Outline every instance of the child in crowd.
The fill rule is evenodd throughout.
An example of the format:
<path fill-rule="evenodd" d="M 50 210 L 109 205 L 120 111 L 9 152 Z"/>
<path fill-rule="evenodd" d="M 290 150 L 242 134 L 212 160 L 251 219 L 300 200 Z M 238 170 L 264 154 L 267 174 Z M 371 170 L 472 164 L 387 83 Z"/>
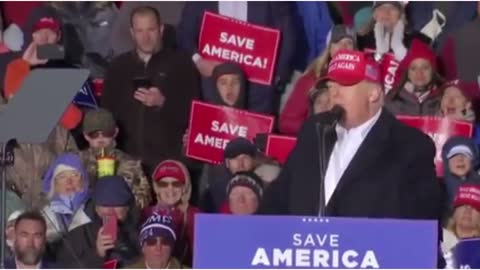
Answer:
<path fill-rule="evenodd" d="M 149 205 L 151 201 L 151 188 L 148 180 L 141 166 L 141 161 L 133 158 L 116 147 L 116 140 L 119 130 L 115 122 L 113 114 L 109 111 L 100 107 L 99 109 L 88 110 L 85 114 L 82 125 L 84 139 L 88 142 L 89 148 L 79 152 L 79 155 L 88 172 L 91 183 L 91 188 L 94 187 L 98 177 L 102 176 L 100 173 L 98 159 L 104 157 L 108 159 L 113 159 L 114 161 L 110 169 L 110 174 L 118 175 L 123 177 L 133 192 L 137 206 L 141 209 Z"/>
<path fill-rule="evenodd" d="M 478 161 L 479 155 L 478 149 L 472 140 L 461 136 L 456 136 L 449 139 L 444 145 L 442 151 L 442 156 L 444 163 L 444 177 L 447 193 L 447 204 L 448 206 L 452 205 L 453 199 L 458 190 L 459 186 L 465 183 L 471 183 L 480 184 L 480 177 L 476 174 L 475 169 Z"/>
<path fill-rule="evenodd" d="M 446 117 L 456 120 L 471 122 L 475 122 L 475 113 L 472 107 L 472 100 L 459 81 L 455 80 L 447 83 L 442 87 L 443 89 L 441 92 L 443 93 L 440 105 L 440 115 Z"/>
<path fill-rule="evenodd" d="M 255 173 L 251 172 L 241 172 L 234 175 L 234 176 L 230 181 L 228 185 L 226 190 L 228 201 L 228 210 L 226 211 L 235 215 L 246 215 L 255 214 L 258 209 L 261 200 L 263 195 L 263 187 L 262 180 Z"/>
<path fill-rule="evenodd" d="M 209 86 L 215 89 L 214 94 L 211 104 L 229 107 L 243 110 L 247 108 L 247 91 L 246 86 L 247 82 L 243 70 L 238 64 L 230 62 L 226 62 L 220 64 L 215 67 L 209 80 Z M 204 164 L 201 176 L 198 182 L 198 196 L 200 199 L 200 206 L 204 211 L 211 212 L 218 212 L 220 203 L 215 198 L 218 194 L 224 195 L 225 185 L 219 189 L 215 187 L 218 181 L 226 183 L 231 175 L 223 164 L 218 165 Z M 184 137 L 184 145 L 186 145 L 186 141 L 188 137 L 188 129 Z M 216 192 L 215 190 L 221 190 L 220 193 Z"/>
<path fill-rule="evenodd" d="M 85 169 L 79 157 L 73 154 L 63 154 L 58 157 L 46 173 L 43 182 L 43 190 L 47 197 L 48 202 L 42 211 L 47 224 L 47 242 L 52 243 L 61 240 L 62 236 L 74 229 L 91 221 L 84 211 L 85 203 L 89 197 L 89 179 Z"/>
<path fill-rule="evenodd" d="M 183 263 L 190 265 L 191 263 L 193 247 L 194 215 L 200 211 L 196 208 L 191 206 L 189 202 L 192 190 L 190 175 L 185 165 L 178 161 L 174 160 L 165 160 L 156 167 L 152 176 L 157 203 L 153 206 L 144 209 L 143 217 L 149 216 L 153 213 L 166 213 L 173 216 L 178 227 L 178 239 L 174 255 Z"/>

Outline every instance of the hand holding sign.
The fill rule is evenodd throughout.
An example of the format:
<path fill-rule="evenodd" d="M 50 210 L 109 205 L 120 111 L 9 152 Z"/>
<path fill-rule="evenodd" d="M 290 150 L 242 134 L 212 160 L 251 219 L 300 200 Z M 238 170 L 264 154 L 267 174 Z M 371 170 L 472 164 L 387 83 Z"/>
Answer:
<path fill-rule="evenodd" d="M 139 101 L 143 104 L 148 107 L 162 107 L 165 101 L 165 97 L 157 87 L 151 87 L 147 89 L 145 88 L 140 88 L 136 90 L 134 94 L 134 98 Z"/>

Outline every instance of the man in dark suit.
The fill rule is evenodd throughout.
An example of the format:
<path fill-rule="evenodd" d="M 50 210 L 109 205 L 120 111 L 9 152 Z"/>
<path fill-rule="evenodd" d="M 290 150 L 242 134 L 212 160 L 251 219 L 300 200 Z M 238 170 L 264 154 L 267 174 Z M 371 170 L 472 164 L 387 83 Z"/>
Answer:
<path fill-rule="evenodd" d="M 267 214 L 286 215 L 312 215 L 382 218 L 439 219 L 441 214 L 442 198 L 441 186 L 436 179 L 434 165 L 435 148 L 431 139 L 426 135 L 401 123 L 383 107 L 384 97 L 378 65 L 361 52 L 340 51 L 331 62 L 327 77 L 329 88 L 333 102 L 343 108 L 344 112 L 338 123 L 333 122 L 331 112 L 313 116 L 305 123 L 299 135 L 297 144 L 278 179 L 271 184 L 264 197 L 260 212 Z M 330 133 L 320 131 L 327 130 L 330 125 Z M 326 168 L 321 172 L 320 167 Z M 322 132 L 328 136 L 321 136 Z"/>
<path fill-rule="evenodd" d="M 278 110 L 279 99 L 286 84 L 290 79 L 292 71 L 291 64 L 295 48 L 295 39 L 293 25 L 290 11 L 288 3 L 267 2 L 227 1 L 211 2 L 195 1 L 186 3 L 182 15 L 182 19 L 178 27 L 178 40 L 179 46 L 189 52 L 199 71 L 202 75 L 203 99 L 210 102 L 213 98 L 214 88 L 213 89 L 211 83 L 208 79 L 211 75 L 214 67 L 219 63 L 202 59 L 198 52 L 198 43 L 204 12 L 207 11 L 249 22 L 258 25 L 280 30 L 281 37 L 274 78 L 272 85 L 268 86 L 254 83 L 250 83 L 248 89 L 248 100 L 249 104 L 248 109 L 263 113 L 272 113 Z M 280 90 L 277 94 L 274 92 Z"/>

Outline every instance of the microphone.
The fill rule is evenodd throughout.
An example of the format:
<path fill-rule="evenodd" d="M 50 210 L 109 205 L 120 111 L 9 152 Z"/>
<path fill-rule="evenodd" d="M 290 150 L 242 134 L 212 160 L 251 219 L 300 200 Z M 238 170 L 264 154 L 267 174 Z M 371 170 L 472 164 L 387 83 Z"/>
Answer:
<path fill-rule="evenodd" d="M 333 121 L 331 125 L 334 126 L 343 119 L 346 113 L 344 108 L 341 106 L 337 104 L 338 105 L 334 105 L 330 111 L 329 111 L 332 117 Z"/>

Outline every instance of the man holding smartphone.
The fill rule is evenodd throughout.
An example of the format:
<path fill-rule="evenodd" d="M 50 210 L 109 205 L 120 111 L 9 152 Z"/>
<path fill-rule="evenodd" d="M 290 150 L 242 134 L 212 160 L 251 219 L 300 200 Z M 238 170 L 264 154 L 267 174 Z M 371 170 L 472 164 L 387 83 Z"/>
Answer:
<path fill-rule="evenodd" d="M 199 76 L 189 56 L 185 53 L 163 48 L 161 43 L 164 27 L 159 12 L 154 8 L 147 6 L 140 6 L 132 11 L 130 19 L 130 32 L 136 48 L 113 59 L 107 71 L 104 83 L 104 88 L 101 105 L 113 113 L 120 128 L 120 133 L 118 138 L 119 148 L 134 157 L 142 160 L 147 174 L 151 173 L 155 165 L 167 158 L 182 159 L 182 135 L 188 125 L 189 113 L 191 101 L 197 97 L 199 92 Z"/>
<path fill-rule="evenodd" d="M 138 222 L 134 216 L 132 209 L 134 206 L 134 198 L 130 189 L 127 184 L 121 176 L 107 176 L 99 178 L 92 194 L 92 200 L 95 207 L 95 213 L 90 222 L 73 230 L 67 234 L 56 258 L 62 263 L 61 265 L 67 268 L 104 268 L 105 265 L 114 266 L 110 268 L 121 268 L 134 262 L 139 256 L 138 232 L 136 226 Z"/>

